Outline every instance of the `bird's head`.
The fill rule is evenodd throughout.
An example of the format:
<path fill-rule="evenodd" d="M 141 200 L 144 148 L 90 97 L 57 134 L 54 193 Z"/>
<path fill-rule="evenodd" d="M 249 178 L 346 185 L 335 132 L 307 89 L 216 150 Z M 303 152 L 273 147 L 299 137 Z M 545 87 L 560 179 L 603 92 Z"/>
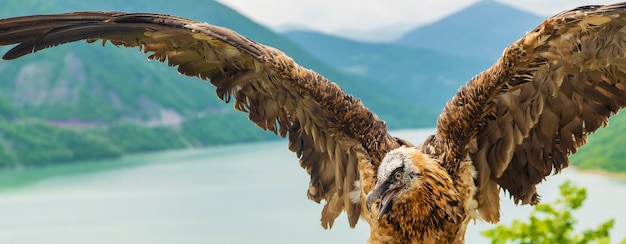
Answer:
<path fill-rule="evenodd" d="M 406 203 L 408 201 L 418 201 L 430 205 L 434 205 L 433 199 L 426 199 L 434 195 L 447 196 L 439 198 L 445 203 L 455 201 L 456 197 L 453 188 L 452 180 L 445 169 L 433 159 L 416 148 L 403 146 L 387 153 L 381 162 L 378 168 L 378 173 L 374 189 L 367 195 L 366 202 L 367 207 L 370 212 L 372 211 L 372 206 L 379 198 L 378 209 L 378 219 L 391 211 L 394 205 Z M 440 187 L 434 190 L 435 186 Z"/>
<path fill-rule="evenodd" d="M 415 188 L 419 187 L 423 172 L 423 164 L 433 160 L 428 158 L 415 147 L 402 147 L 388 152 L 381 162 L 378 169 L 377 182 L 375 186 L 367 196 L 366 201 L 367 208 L 371 211 L 372 206 L 379 198 L 378 209 L 378 218 L 391 211 L 393 205 L 402 199 L 402 197 Z"/>

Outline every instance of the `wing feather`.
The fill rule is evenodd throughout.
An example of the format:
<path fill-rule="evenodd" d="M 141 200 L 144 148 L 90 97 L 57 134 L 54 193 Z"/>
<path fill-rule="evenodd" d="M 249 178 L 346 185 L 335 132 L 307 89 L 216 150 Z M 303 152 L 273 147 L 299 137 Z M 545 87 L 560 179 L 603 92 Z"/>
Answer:
<path fill-rule="evenodd" d="M 216 88 L 217 97 L 227 102 L 233 100 L 235 109 L 248 113 L 250 120 L 258 126 L 289 139 L 289 147 L 300 159 L 300 164 L 310 175 L 310 184 L 307 193 L 309 198 L 316 202 L 326 201 L 321 218 L 323 227 L 331 227 L 335 219 L 342 211 L 346 211 L 351 226 L 355 225 L 362 211 L 361 201 L 351 201 L 350 192 L 365 192 L 354 187 L 370 187 L 374 184 L 376 167 L 386 152 L 401 145 L 387 133 L 386 124 L 367 109 L 360 101 L 345 93 L 335 84 L 316 73 L 300 66 L 280 51 L 255 42 L 228 29 L 173 16 L 154 14 L 132 14 L 116 12 L 79 12 L 67 14 L 28 16 L 0 20 L 0 45 L 19 44 L 4 55 L 3 59 L 14 59 L 50 47 L 79 40 L 91 42 L 102 40 L 103 45 L 109 42 L 117 46 L 137 47 L 151 58 L 177 67 L 181 74 L 209 80 Z M 354 184 L 362 177 L 371 177 L 364 180 L 365 184 Z"/>
<path fill-rule="evenodd" d="M 608 118 L 626 105 L 626 3 L 604 6 L 587 6 L 564 12 L 546 20 L 539 26 L 506 49 L 502 57 L 489 69 L 475 77 L 450 100 L 439 118 L 435 138 L 424 143 L 425 150 L 440 157 L 451 175 L 455 175 L 459 162 L 467 157 L 471 158 L 478 173 L 476 181 L 479 211 L 485 220 L 495 222 L 499 219 L 499 204 L 495 185 L 510 193 L 517 203 L 536 204 L 539 199 L 535 186 L 547 176 L 569 166 L 568 157 L 586 142 L 587 135 L 608 123 Z M 468 146 L 475 141 L 477 146 Z"/>

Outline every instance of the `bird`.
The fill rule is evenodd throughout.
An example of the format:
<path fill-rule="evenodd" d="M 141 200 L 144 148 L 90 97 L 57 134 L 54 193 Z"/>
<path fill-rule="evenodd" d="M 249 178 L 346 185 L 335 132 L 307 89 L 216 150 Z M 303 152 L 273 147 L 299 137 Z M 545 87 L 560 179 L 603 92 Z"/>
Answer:
<path fill-rule="evenodd" d="M 466 227 L 475 220 L 497 223 L 500 218 L 500 191 L 508 193 L 515 203 L 535 205 L 541 200 L 535 186 L 550 176 L 569 166 L 568 157 L 586 142 L 588 135 L 608 124 L 608 118 L 626 106 L 626 2 L 612 4 L 583 6 L 559 13 L 547 19 L 505 49 L 502 56 L 489 68 L 470 79 L 447 103 L 437 120 L 435 132 L 418 145 L 391 135 L 384 121 L 371 111 L 357 98 L 342 91 L 338 85 L 312 70 L 302 67 L 280 50 L 259 43 L 226 28 L 166 14 L 91 11 L 15 17 L 0 20 L 0 46 L 15 45 L 3 55 L 3 60 L 12 60 L 50 47 L 81 40 L 137 49 L 147 54 L 149 59 L 164 62 L 182 74 L 203 79 L 214 86 L 218 97 L 248 115 L 251 122 L 288 140 L 288 149 L 295 153 L 301 166 L 310 176 L 307 198 L 323 205 L 321 213 L 321 226 L 329 229 L 343 212 L 353 228 L 361 218 L 370 225 L 369 243 L 463 243 Z"/>

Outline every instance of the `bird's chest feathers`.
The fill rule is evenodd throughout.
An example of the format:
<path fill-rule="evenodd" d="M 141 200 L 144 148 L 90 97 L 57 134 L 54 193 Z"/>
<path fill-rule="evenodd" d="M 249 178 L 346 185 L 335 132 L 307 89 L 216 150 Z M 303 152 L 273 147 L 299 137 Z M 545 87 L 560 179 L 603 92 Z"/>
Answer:
<path fill-rule="evenodd" d="M 419 184 L 403 196 L 392 208 L 388 215 L 383 216 L 379 221 L 378 225 L 381 240 L 391 237 L 388 241 L 382 241 L 378 243 L 453 243 L 460 226 L 459 222 L 464 220 L 464 210 L 452 181 L 446 174 L 444 175 L 439 172 L 431 172 L 427 169 L 424 169 L 424 177 L 421 178 Z"/>

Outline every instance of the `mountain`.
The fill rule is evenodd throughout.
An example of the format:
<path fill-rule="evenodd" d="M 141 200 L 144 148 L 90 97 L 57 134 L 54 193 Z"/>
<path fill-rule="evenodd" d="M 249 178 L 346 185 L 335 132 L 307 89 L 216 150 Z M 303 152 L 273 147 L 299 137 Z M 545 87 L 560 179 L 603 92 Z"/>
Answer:
<path fill-rule="evenodd" d="M 146 62 L 146 55 L 134 50 L 114 47 L 110 45 L 104 48 L 79 42 L 61 46 L 16 60 L 0 62 L 0 167 L 11 168 L 47 165 L 51 163 L 114 157 L 127 153 L 180 148 L 275 138 L 247 121 L 245 114 L 233 111 L 231 105 L 224 105 L 215 95 L 215 90 L 204 82 L 177 74 L 175 70 L 159 62 Z M 390 128 L 433 126 L 436 113 L 394 97 L 380 94 L 394 94 L 391 88 L 380 85 L 372 79 L 343 73 L 320 61 L 287 38 L 277 34 L 217 2 L 196 0 L 167 1 L 163 0 L 145 1 L 116 0 L 99 2 L 71 0 L 20 1 L 6 0 L 0 10 L 0 17 L 88 10 L 167 13 L 231 28 L 255 40 L 281 49 L 305 67 L 314 69 L 339 84 L 348 92 L 360 97 L 366 105 L 388 122 Z M 0 51 L 7 51 L 8 47 L 1 47 Z"/>
<path fill-rule="evenodd" d="M 257 41 L 279 48 L 292 57 L 303 66 L 314 69 L 334 81 L 338 82 L 347 91 L 365 99 L 365 103 L 379 104 L 377 93 L 380 89 L 373 89 L 374 85 L 368 86 L 362 84 L 374 81 L 359 77 L 350 76 L 339 72 L 310 55 L 294 43 L 215 1 L 188 0 L 175 3 L 162 0 L 146 2 L 140 2 L 119 0 L 96 3 L 91 2 L 87 3 L 73 0 L 57 4 L 52 1 L 40 1 L 45 3 L 41 5 L 22 4 L 18 1 L 10 1 L 0 12 L 1 16 L 10 16 L 56 12 L 78 11 L 88 9 L 135 12 L 153 12 L 177 15 L 230 28 Z M 54 50 L 47 50 L 36 55 L 28 56 L 26 61 L 19 61 L 1 64 L 11 66 L 16 64 L 23 68 L 25 63 L 45 63 L 54 67 L 38 67 L 33 69 L 46 74 L 39 74 L 50 80 L 64 80 L 75 74 L 69 72 L 59 73 L 43 72 L 47 69 L 54 70 L 63 70 L 62 64 L 57 64 L 58 58 L 65 56 L 65 60 L 74 60 L 86 71 L 104 81 L 107 71 L 101 68 L 112 70 L 129 78 L 140 80 L 164 80 L 158 85 L 170 91 L 168 101 L 161 95 L 142 94 L 149 100 L 156 99 L 158 104 L 166 103 L 166 107 L 173 108 L 177 111 L 188 109 L 205 109 L 207 98 L 197 99 L 189 99 L 189 97 L 198 98 L 207 92 L 213 93 L 212 88 L 204 85 L 193 78 L 181 77 L 171 68 L 157 62 L 145 62 L 145 55 L 128 50 L 111 47 L 104 49 L 89 46 L 81 43 L 58 47 Z M 98 84 L 115 89 L 116 96 L 120 94 L 125 109 L 135 108 L 131 111 L 120 113 L 119 109 L 109 108 L 114 115 L 108 113 L 106 119 L 120 119 L 121 114 L 133 116 L 142 115 L 144 120 L 154 116 L 145 114 L 144 107 L 130 92 L 161 93 L 159 89 L 138 89 L 131 87 L 138 84 L 102 82 Z M 20 70 L 13 67 L 6 69 L 17 73 L 8 73 L 8 77 L 18 77 Z M 222 102 L 211 98 L 211 106 L 220 106 Z M 39 117 L 43 109 L 27 113 Z M 101 57 L 98 63 L 88 61 L 93 57 Z M 37 105 L 50 102 L 40 100 L 31 101 Z M 191 80 L 182 84 L 168 80 Z M 111 105 L 111 101 L 97 101 L 101 104 Z M 125 65 L 121 62 L 126 59 L 134 65 Z M 74 65 L 66 62 L 64 68 Z M 82 117 L 87 116 L 79 111 L 78 115 Z M 197 6 L 190 10 L 188 6 Z M 9 6 L 16 6 L 12 11 Z M 151 75 L 156 71 L 159 75 Z M 196 85 L 187 85 L 192 82 Z"/>
<path fill-rule="evenodd" d="M 540 23 L 544 18 L 489 0 L 484 0 L 431 24 L 417 28 L 392 43 L 375 43 L 356 41 L 311 31 L 287 31 L 282 33 L 303 47 L 317 58 L 347 73 L 364 76 L 378 80 L 388 87 L 403 87 L 393 92 L 399 97 L 406 98 L 411 102 L 435 109 L 439 111 L 458 88 L 475 75 L 489 67 L 501 54 L 504 48 Z"/>
<path fill-rule="evenodd" d="M 528 13 L 491 0 L 484 0 L 431 24 L 414 29 L 397 40 L 395 44 L 413 48 L 424 48 L 434 51 L 438 51 L 452 55 L 468 57 L 481 60 L 483 64 L 490 64 L 500 57 L 503 49 L 541 23 L 545 18 Z M 626 155 L 623 146 L 626 141 L 626 137 L 622 136 L 626 131 L 626 113 L 622 112 L 610 118 L 610 126 L 599 129 L 597 133 L 591 134 L 588 139 L 588 144 L 580 148 L 578 152 L 571 157 L 571 164 L 583 169 L 600 170 L 611 172 L 626 172 L 626 166 L 624 162 Z"/>
<path fill-rule="evenodd" d="M 477 3 L 448 16 L 431 24 L 419 27 L 407 33 L 394 42 L 403 46 L 425 48 L 440 51 L 448 54 L 482 59 L 491 63 L 501 56 L 503 49 L 541 23 L 545 18 L 490 0 L 483 0 Z"/>
<path fill-rule="evenodd" d="M 418 104 L 441 111 L 446 102 L 454 95 L 458 88 L 472 77 L 488 66 L 484 61 L 470 58 L 451 55 L 434 50 L 419 48 L 410 48 L 391 43 L 372 43 L 356 41 L 311 31 L 290 31 L 282 33 L 303 47 L 316 57 L 344 72 L 367 77 L 378 80 L 383 86 L 395 88 L 392 94 L 407 100 L 412 103 Z"/>
<path fill-rule="evenodd" d="M 347 73 L 359 74 L 378 79 L 387 86 L 406 88 L 396 90 L 397 96 L 413 96 L 416 102 L 429 105 L 439 106 L 442 101 L 449 98 L 451 94 L 460 84 L 490 65 L 499 57 L 504 48 L 540 23 L 544 18 L 527 13 L 493 1 L 482 1 L 432 24 L 417 28 L 394 43 L 368 43 L 349 40 L 310 31 L 288 31 L 283 34 L 301 45 L 315 56 Z M 610 125 L 589 136 L 589 143 L 581 148 L 571 159 L 572 164 L 582 169 L 603 170 L 613 172 L 626 172 L 624 161 L 626 154 L 623 148 L 626 138 L 622 136 L 626 130 L 626 113 L 621 113 L 610 118 Z M 442 82 L 449 79 L 450 83 Z"/>

